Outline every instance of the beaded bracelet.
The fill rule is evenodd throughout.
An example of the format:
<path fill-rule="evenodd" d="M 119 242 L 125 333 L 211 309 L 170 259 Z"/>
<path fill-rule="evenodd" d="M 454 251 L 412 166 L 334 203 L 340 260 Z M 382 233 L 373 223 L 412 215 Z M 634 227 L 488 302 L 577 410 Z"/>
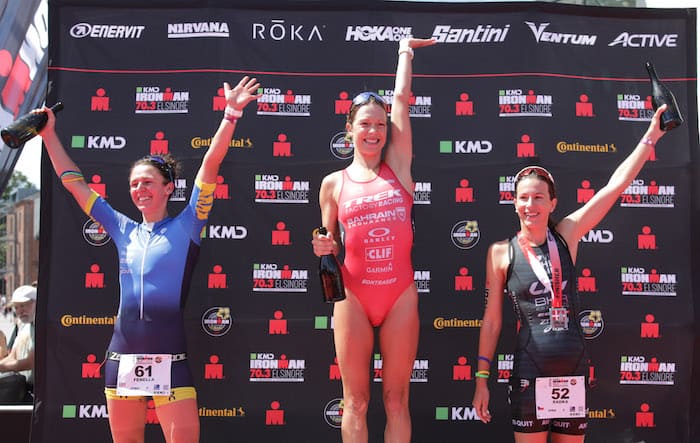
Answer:
<path fill-rule="evenodd" d="M 485 370 L 480 370 L 482 371 L 477 371 L 475 374 L 476 377 L 481 378 L 489 378 L 490 374 L 490 372 Z"/>
<path fill-rule="evenodd" d="M 645 144 L 649 145 L 653 147 L 655 146 L 655 142 L 649 137 L 647 137 L 640 141 L 641 144 Z"/>
<path fill-rule="evenodd" d="M 480 360 L 484 361 L 490 365 L 492 364 L 492 361 L 488 358 L 484 356 L 479 355 L 478 358 L 478 360 Z"/>
<path fill-rule="evenodd" d="M 82 173 L 78 171 L 67 170 L 60 174 L 60 178 L 63 184 L 64 183 L 65 184 L 78 181 L 84 181 L 84 177 Z"/>

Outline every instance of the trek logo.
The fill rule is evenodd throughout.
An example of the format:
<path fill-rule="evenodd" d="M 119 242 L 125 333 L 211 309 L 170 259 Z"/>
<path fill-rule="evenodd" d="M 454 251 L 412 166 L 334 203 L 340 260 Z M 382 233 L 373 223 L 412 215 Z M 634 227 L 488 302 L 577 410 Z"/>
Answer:
<path fill-rule="evenodd" d="M 595 35 L 577 34 L 546 32 L 545 30 L 551 23 L 541 23 L 538 25 L 532 22 L 524 22 L 529 27 L 538 43 L 544 42 L 547 43 L 573 45 L 594 46 L 596 42 L 597 36 Z"/>
<path fill-rule="evenodd" d="M 127 143 L 127 139 L 125 137 L 112 135 L 108 136 L 104 135 L 73 135 L 71 139 L 71 148 L 81 149 L 85 148 L 90 149 L 96 149 L 119 150 L 125 147 Z"/>

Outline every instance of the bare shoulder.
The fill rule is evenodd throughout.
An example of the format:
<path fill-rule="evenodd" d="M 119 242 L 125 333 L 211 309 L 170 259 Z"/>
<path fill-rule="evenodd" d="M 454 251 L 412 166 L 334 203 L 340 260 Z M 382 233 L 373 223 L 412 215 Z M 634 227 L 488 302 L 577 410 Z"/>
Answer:
<path fill-rule="evenodd" d="M 342 170 L 338 170 L 330 173 L 323 178 L 320 189 L 320 194 L 327 196 L 334 196 L 338 193 L 340 186 L 342 183 Z"/>
<path fill-rule="evenodd" d="M 488 251 L 488 259 L 498 268 L 504 269 L 508 267 L 509 261 L 509 240 L 505 239 L 491 244 Z"/>

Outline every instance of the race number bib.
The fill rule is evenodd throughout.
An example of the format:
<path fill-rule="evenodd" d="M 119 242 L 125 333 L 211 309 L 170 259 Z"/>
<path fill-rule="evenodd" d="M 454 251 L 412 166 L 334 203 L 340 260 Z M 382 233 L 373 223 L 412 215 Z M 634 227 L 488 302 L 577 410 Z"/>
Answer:
<path fill-rule="evenodd" d="M 120 357 L 117 379 L 117 385 L 116 394 L 122 396 L 136 396 L 171 395 L 171 371 L 172 355 L 168 354 L 122 354 Z"/>
<path fill-rule="evenodd" d="M 585 381 L 584 376 L 563 376 L 561 377 L 540 377 L 536 378 L 535 394 L 536 406 L 536 415 L 538 419 L 563 418 L 582 418 L 586 416 L 585 393 Z"/>

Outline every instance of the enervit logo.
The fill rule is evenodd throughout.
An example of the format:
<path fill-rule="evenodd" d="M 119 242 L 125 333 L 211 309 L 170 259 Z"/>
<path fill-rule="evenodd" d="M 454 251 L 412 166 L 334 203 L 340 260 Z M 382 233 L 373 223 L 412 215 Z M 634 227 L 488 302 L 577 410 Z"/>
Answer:
<path fill-rule="evenodd" d="M 347 26 L 345 41 L 398 41 L 404 38 L 412 37 L 412 27 L 382 26 Z"/>
<path fill-rule="evenodd" d="M 324 41 L 318 25 L 307 25 L 286 23 L 284 19 L 272 19 L 269 24 L 261 23 L 252 23 L 252 40 L 295 41 Z M 321 26 L 323 29 L 325 26 Z"/>
<path fill-rule="evenodd" d="M 119 25 L 91 24 L 83 22 L 72 26 L 69 33 L 73 38 L 86 38 L 84 37 L 107 39 L 140 39 L 145 26 L 139 25 Z"/>
<path fill-rule="evenodd" d="M 184 38 L 207 37 L 229 37 L 229 28 L 227 22 L 199 22 L 197 23 L 176 23 L 168 24 L 168 38 Z"/>
<path fill-rule="evenodd" d="M 614 39 L 608 46 L 617 46 L 637 48 L 668 47 L 677 47 L 678 34 L 631 34 L 627 32 L 623 32 Z"/>
<path fill-rule="evenodd" d="M 594 46 L 597 39 L 597 35 L 578 34 L 547 32 L 545 30 L 551 23 L 541 23 L 538 25 L 532 22 L 525 22 L 532 32 L 537 42 L 539 43 L 543 42 L 547 43 L 571 45 L 575 45 Z"/>

